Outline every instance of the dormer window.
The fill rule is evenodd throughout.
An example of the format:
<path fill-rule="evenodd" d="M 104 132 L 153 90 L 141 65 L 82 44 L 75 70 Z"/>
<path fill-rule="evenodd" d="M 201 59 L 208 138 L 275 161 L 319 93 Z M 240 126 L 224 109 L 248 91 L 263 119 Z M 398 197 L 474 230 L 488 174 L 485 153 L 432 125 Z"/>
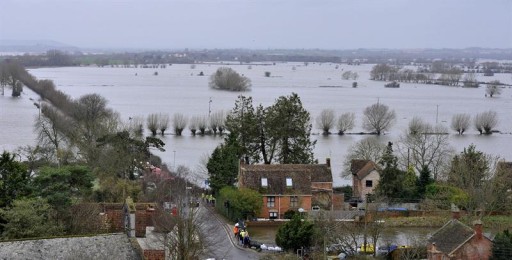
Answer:
<path fill-rule="evenodd" d="M 265 188 L 268 187 L 268 182 L 267 178 L 261 178 L 261 186 Z"/>
<path fill-rule="evenodd" d="M 293 185 L 292 178 L 288 177 L 287 179 L 286 177 L 286 186 L 289 187 L 293 187 Z"/>

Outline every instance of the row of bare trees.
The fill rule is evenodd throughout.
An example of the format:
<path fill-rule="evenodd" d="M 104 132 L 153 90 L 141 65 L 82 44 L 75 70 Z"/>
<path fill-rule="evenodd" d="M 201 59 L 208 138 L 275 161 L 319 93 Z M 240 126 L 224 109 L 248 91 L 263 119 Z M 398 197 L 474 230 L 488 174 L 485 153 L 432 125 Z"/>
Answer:
<path fill-rule="evenodd" d="M 213 113 L 209 116 L 200 116 L 202 115 L 192 116 L 190 119 L 181 113 L 177 113 L 173 114 L 172 121 L 168 114 L 149 114 L 146 121 L 148 128 L 153 136 L 157 135 L 159 130 L 161 135 L 164 135 L 166 130 L 167 130 L 172 122 L 172 128 L 175 135 L 182 135 L 183 130 L 188 126 L 189 129 L 193 135 L 199 134 L 204 135 L 210 132 L 214 134 L 222 134 L 225 130 L 226 113 L 221 110 Z M 137 129 L 142 129 L 144 120 L 143 117 L 134 117 L 129 119 Z"/>
<path fill-rule="evenodd" d="M 476 130 L 481 134 L 492 134 L 499 121 L 497 113 L 494 111 L 489 110 L 481 113 L 476 114 L 473 119 L 473 125 Z M 469 128 L 471 124 L 471 116 L 468 114 L 463 113 L 459 114 L 455 114 L 452 118 L 451 125 L 452 130 L 456 131 L 460 135 L 464 134 Z"/>
<path fill-rule="evenodd" d="M 380 103 L 376 103 L 367 107 L 366 107 L 363 113 L 364 116 L 362 124 L 364 129 L 378 135 L 389 129 L 394 124 L 396 117 L 394 110 L 392 110 L 386 105 Z M 352 112 L 347 112 L 342 114 L 336 119 L 335 111 L 331 109 L 323 109 L 316 119 L 317 128 L 322 129 L 324 135 L 330 134 L 330 130 L 336 126 L 340 135 L 344 134 L 354 128 L 355 124 L 355 114 Z"/>

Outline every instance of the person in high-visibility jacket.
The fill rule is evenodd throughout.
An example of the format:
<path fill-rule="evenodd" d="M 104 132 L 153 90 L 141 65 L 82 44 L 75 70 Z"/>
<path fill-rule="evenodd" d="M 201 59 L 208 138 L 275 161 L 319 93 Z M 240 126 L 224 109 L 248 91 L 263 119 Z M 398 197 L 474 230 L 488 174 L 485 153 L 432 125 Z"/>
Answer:
<path fill-rule="evenodd" d="M 238 238 L 239 234 L 239 225 L 240 224 L 236 223 L 233 229 L 234 237 L 237 238 Z"/>

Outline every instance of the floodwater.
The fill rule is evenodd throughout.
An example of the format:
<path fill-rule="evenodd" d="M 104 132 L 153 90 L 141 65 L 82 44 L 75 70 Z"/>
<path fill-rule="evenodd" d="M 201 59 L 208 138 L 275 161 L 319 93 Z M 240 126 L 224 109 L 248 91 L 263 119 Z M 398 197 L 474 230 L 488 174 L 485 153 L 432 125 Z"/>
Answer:
<path fill-rule="evenodd" d="M 356 116 L 356 128 L 351 131 L 355 133 L 363 131 L 361 125 L 364 108 L 377 102 L 387 105 L 397 113 L 397 122 L 386 135 L 380 137 L 382 142 L 395 141 L 407 127 L 409 120 L 416 116 L 432 124 L 438 123 L 449 128 L 452 116 L 457 113 L 467 113 L 471 115 L 490 110 L 497 111 L 500 122 L 497 127 L 502 133 L 482 137 L 472 128 L 463 137 L 451 132 L 450 141 L 457 152 L 474 143 L 478 150 L 512 160 L 512 89 L 506 87 L 499 97 L 485 98 L 485 88 L 471 89 L 456 87 L 402 83 L 400 88 L 383 88 L 384 82 L 369 81 L 369 75 L 372 65 L 349 66 L 324 63 L 278 63 L 274 65 L 205 64 L 187 65 L 174 65 L 163 68 L 125 68 L 71 67 L 30 69 L 31 73 L 39 79 L 49 79 L 54 81 L 58 89 L 75 98 L 91 93 L 98 93 L 109 101 L 109 106 L 118 112 L 124 120 L 136 116 L 146 116 L 152 113 L 168 113 L 171 117 L 175 113 L 181 113 L 189 117 L 196 115 L 206 115 L 221 110 L 227 111 L 233 108 L 238 94 L 252 96 L 255 105 L 270 106 L 280 96 L 297 93 L 314 121 L 323 109 L 333 109 L 339 115 L 345 112 L 354 112 Z M 14 151 L 17 147 L 36 144 L 33 129 L 34 117 L 38 116 L 38 110 L 33 104 L 38 97 L 26 88 L 21 98 L 12 98 L 8 95 L 0 97 L 0 150 Z M 182 136 L 167 135 L 162 138 L 165 143 L 166 152 L 158 153 L 169 166 L 185 165 L 200 175 L 192 180 L 201 183 L 204 179 L 201 166 L 211 152 L 224 138 L 217 136 L 192 136 L 187 128 Z M 321 162 L 330 157 L 335 186 L 351 183 L 340 177 L 345 156 L 349 147 L 366 136 L 358 135 L 320 135 L 320 130 L 314 127 L 312 138 L 316 140 L 315 157 Z M 252 91 L 240 93 L 213 90 L 208 87 L 209 76 L 220 66 L 228 66 L 252 80 Z M 352 80 L 341 80 L 341 74 L 348 70 L 359 72 L 358 88 L 351 88 Z M 488 81 L 496 79 L 508 84 L 512 83 L 511 74 L 496 74 L 492 77 L 479 76 L 479 80 Z M 265 77 L 265 71 L 271 72 L 271 77 Z M 197 76 L 202 71 L 205 76 Z"/>

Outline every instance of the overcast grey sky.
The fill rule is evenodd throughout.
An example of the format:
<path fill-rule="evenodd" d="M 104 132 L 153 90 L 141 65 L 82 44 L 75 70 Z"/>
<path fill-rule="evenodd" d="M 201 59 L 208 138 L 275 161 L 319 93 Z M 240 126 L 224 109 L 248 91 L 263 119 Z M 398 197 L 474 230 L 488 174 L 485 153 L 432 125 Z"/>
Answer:
<path fill-rule="evenodd" d="M 477 47 L 512 48 L 512 0 L 276 0 L 0 0 L 0 40 L 53 40 L 80 47 L 105 48 L 164 48 L 168 49 L 183 48 L 249 48 L 256 49 L 279 48 L 306 48 L 335 49 L 370 48 L 454 48 Z"/>

